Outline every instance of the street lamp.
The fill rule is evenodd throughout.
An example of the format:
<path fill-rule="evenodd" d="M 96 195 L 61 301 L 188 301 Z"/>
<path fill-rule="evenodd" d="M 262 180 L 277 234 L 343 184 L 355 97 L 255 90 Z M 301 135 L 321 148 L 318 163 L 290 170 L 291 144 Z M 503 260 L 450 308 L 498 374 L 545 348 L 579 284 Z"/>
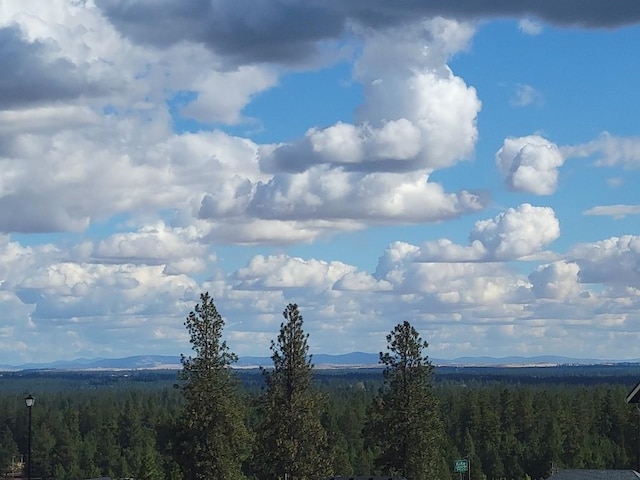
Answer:
<path fill-rule="evenodd" d="M 31 439 L 32 433 L 31 435 L 32 428 L 31 430 L 32 420 L 32 408 L 36 399 L 30 394 L 25 398 L 25 402 L 29 412 L 28 429 L 28 456 L 27 479 L 31 480 Z"/>

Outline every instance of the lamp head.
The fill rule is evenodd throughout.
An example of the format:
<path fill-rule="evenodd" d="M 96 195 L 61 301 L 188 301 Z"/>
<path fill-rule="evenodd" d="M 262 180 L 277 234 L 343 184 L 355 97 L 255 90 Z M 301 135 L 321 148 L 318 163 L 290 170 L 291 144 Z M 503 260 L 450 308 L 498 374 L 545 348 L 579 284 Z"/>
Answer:
<path fill-rule="evenodd" d="M 30 408 L 34 405 L 35 399 L 30 393 L 25 399 L 26 406 L 29 408 Z"/>

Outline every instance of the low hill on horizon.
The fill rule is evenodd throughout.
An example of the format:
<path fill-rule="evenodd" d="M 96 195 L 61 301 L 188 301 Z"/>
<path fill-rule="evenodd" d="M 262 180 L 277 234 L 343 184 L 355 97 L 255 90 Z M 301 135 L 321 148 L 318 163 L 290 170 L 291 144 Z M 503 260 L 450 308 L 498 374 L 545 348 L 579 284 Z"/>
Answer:
<path fill-rule="evenodd" d="M 180 356 L 174 355 L 138 355 L 120 358 L 103 358 L 89 359 L 83 358 L 66 361 L 60 361 L 45 363 L 34 363 L 18 365 L 0 365 L 0 370 L 5 371 L 32 370 L 74 370 L 78 371 L 89 370 L 142 370 L 181 369 Z M 481 356 L 479 357 L 461 357 L 449 360 L 430 358 L 431 362 L 436 366 L 491 366 L 514 367 L 537 366 L 578 365 L 621 364 L 631 364 L 640 363 L 640 359 L 626 360 L 579 359 L 561 356 L 541 356 L 529 357 L 519 356 L 499 357 Z M 344 354 L 314 354 L 312 358 L 314 366 L 318 369 L 328 369 L 345 367 L 352 368 L 370 368 L 379 367 L 379 353 L 352 352 Z M 269 367 L 273 365 L 270 357 L 260 356 L 242 356 L 233 367 L 237 368 L 248 368 Z"/>

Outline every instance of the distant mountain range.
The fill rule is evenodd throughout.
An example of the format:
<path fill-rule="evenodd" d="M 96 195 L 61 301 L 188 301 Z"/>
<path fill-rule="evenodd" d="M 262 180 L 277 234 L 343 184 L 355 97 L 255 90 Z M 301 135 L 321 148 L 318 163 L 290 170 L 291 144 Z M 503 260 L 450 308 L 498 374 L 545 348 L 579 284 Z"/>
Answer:
<path fill-rule="evenodd" d="M 71 370 L 75 371 L 104 370 L 130 370 L 175 369 L 181 368 L 180 356 L 154 355 L 141 355 L 118 358 L 79 359 L 46 363 L 36 363 L 17 365 L 0 365 L 0 370 L 4 371 L 37 370 Z M 536 366 L 571 365 L 592 365 L 622 363 L 640 363 L 640 359 L 623 361 L 617 360 L 579 359 L 560 356 L 541 356 L 531 357 L 513 356 L 499 358 L 495 357 L 483 356 L 481 357 L 462 357 L 451 360 L 431 359 L 432 363 L 437 366 L 492 366 L 513 367 Z M 313 354 L 313 362 L 316 368 L 321 369 L 344 368 L 372 368 L 379 367 L 379 354 L 375 353 L 353 352 L 339 355 L 321 354 Z M 245 368 L 270 367 L 272 363 L 271 357 L 257 357 L 247 356 L 240 357 L 238 362 L 234 364 L 234 368 Z"/>

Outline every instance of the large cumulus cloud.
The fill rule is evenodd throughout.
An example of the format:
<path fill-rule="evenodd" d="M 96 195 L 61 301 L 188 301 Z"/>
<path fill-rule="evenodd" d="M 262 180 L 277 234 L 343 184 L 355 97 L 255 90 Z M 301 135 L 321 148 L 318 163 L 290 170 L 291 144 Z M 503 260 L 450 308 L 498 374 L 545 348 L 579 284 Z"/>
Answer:
<path fill-rule="evenodd" d="M 580 265 L 580 281 L 586 283 L 604 283 L 618 285 L 629 285 L 640 289 L 640 236 L 625 235 L 620 237 L 613 237 L 590 244 L 576 245 L 566 256 Z"/>
<path fill-rule="evenodd" d="M 544 256 L 546 247 L 560 236 L 560 225 L 553 209 L 549 207 L 539 207 L 528 204 L 523 204 L 515 208 L 510 208 L 491 219 L 477 221 L 469 236 L 470 244 L 466 246 L 457 244 L 448 239 L 426 242 L 417 258 L 426 262 L 506 261 L 526 258 L 534 256 Z"/>
<path fill-rule="evenodd" d="M 313 164 L 340 166 L 352 171 L 407 171 L 421 168 L 434 169 L 450 166 L 471 156 L 477 137 L 476 119 L 481 106 L 475 90 L 454 74 L 446 64 L 450 55 L 463 49 L 473 34 L 473 29 L 468 25 L 442 19 L 414 23 L 402 29 L 365 33 L 364 49 L 355 66 L 355 77 L 364 87 L 364 102 L 355 113 L 357 123 L 349 124 L 342 122 L 326 128 L 312 128 L 297 142 L 279 147 L 263 160 L 264 169 L 301 171 Z"/>
<path fill-rule="evenodd" d="M 404 29 L 365 33 L 363 51 L 357 62 L 355 76 L 364 86 L 364 101 L 355 114 L 358 124 L 340 122 L 325 128 L 312 128 L 298 141 L 261 149 L 260 165 L 263 170 L 274 175 L 269 181 L 259 183 L 248 206 L 250 214 L 264 219 L 301 221 L 305 219 L 339 220 L 348 219 L 358 223 L 431 222 L 483 209 L 488 201 L 488 195 L 465 191 L 448 194 L 440 185 L 428 181 L 433 170 L 451 166 L 471 156 L 477 136 L 476 118 L 481 105 L 474 90 L 453 74 L 446 63 L 451 54 L 464 48 L 473 32 L 469 25 L 441 19 L 413 23 Z M 217 203 L 205 198 L 199 214 L 204 218 L 215 217 L 212 207 Z"/>
<path fill-rule="evenodd" d="M 0 155 L 0 207 L 0 231 L 27 232 L 82 231 L 93 221 L 121 213 L 149 213 L 164 209 L 174 209 L 187 212 L 194 210 L 194 217 L 205 192 L 209 190 L 216 191 L 217 211 L 228 217 L 242 207 L 242 203 L 234 204 L 237 190 L 266 178 L 258 169 L 257 145 L 250 141 L 217 132 L 179 135 L 169 132 L 161 115 L 154 122 L 132 117 L 122 121 L 108 117 L 98 119 L 96 123 L 72 129 L 60 129 L 52 134 L 47 129 L 14 135 L 5 145 L 7 156 Z"/>
<path fill-rule="evenodd" d="M 178 91 L 196 91 L 196 97 L 177 109 L 182 115 L 205 121 L 241 122 L 243 107 L 254 94 L 273 85 L 277 76 L 271 69 L 254 66 L 225 70 L 216 56 L 195 45 L 178 44 L 161 51 L 133 44 L 114 33 L 107 21 L 91 4 L 43 4 L 41 13 L 32 5 L 27 16 L 17 8 L 9 9 L 5 21 L 17 23 L 34 39 L 50 35 L 49 43 L 68 52 L 73 64 L 84 65 L 87 78 L 113 79 L 113 94 L 90 100 L 33 107 L 23 103 L 0 114 L 8 123 L 0 127 L 0 212 L 0 232 L 83 231 L 96 221 L 116 215 L 174 210 L 183 224 L 202 222 L 202 241 L 232 243 L 284 243 L 312 240 L 326 233 L 364 228 L 367 223 L 431 222 L 456 217 L 486 207 L 488 195 L 465 191 L 448 192 L 440 185 L 429 181 L 431 172 L 471 157 L 477 136 L 476 117 L 481 105 L 474 91 L 445 65 L 450 55 L 465 47 L 474 30 L 471 26 L 441 19 L 411 24 L 410 29 L 362 32 L 363 46 L 355 78 L 366 86 L 365 100 L 355 115 L 359 123 L 339 123 L 327 128 L 312 127 L 304 138 L 287 145 L 262 145 L 218 131 L 179 134 L 172 131 L 172 120 L 166 105 Z M 62 26 L 38 27 L 38 17 L 46 13 L 60 18 Z M 104 78 L 100 74 L 104 62 L 114 66 Z M 84 50 L 74 45 L 74 34 L 83 39 Z M 82 30 L 81 19 L 93 28 Z M 233 95 L 216 95 L 231 88 Z M 95 32 L 100 32 L 105 42 L 100 42 Z"/>
<path fill-rule="evenodd" d="M 496 155 L 496 162 L 507 186 L 516 191 L 528 192 L 540 195 L 548 195 L 554 193 L 557 187 L 558 179 L 558 170 L 563 164 L 565 159 L 558 146 L 537 135 L 515 138 L 507 138 Z"/>
<path fill-rule="evenodd" d="M 445 192 L 440 185 L 428 182 L 428 177 L 420 172 L 401 174 L 381 173 L 359 174 L 349 173 L 339 169 L 312 168 L 304 173 L 275 177 L 267 183 L 259 184 L 248 208 L 252 214 L 263 218 L 297 220 L 312 219 L 348 219 L 358 222 L 388 223 L 407 222 L 411 223 L 432 221 L 459 216 L 464 213 L 482 209 L 485 199 L 481 196 L 465 192 L 457 194 Z"/>
<path fill-rule="evenodd" d="M 580 291 L 578 274 L 580 269 L 576 263 L 562 261 L 558 261 L 553 263 L 540 266 L 529 275 L 533 290 L 535 294 L 538 298 L 545 298 L 563 301 L 569 301 L 574 300 Z"/>

